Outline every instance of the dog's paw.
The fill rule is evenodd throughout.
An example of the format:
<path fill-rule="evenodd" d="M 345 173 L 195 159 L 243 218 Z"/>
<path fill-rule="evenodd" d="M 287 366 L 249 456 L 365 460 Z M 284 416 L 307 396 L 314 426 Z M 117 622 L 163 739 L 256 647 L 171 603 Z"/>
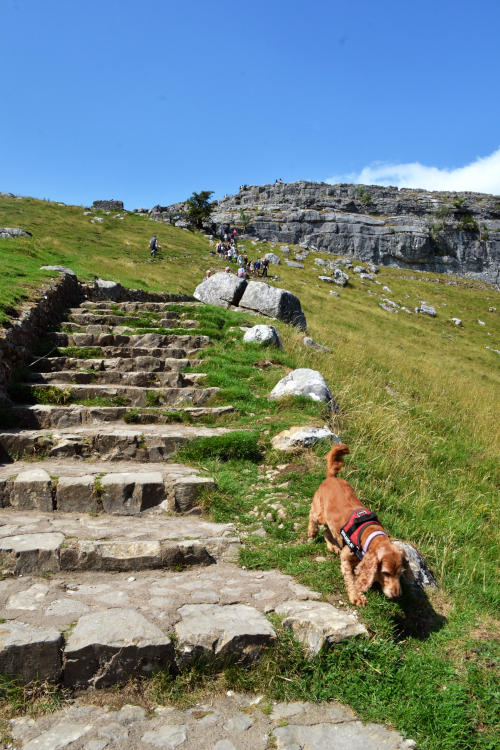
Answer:
<path fill-rule="evenodd" d="M 355 592 L 349 597 L 352 604 L 356 606 L 363 607 L 367 604 L 367 600 L 364 594 L 360 592 Z"/>

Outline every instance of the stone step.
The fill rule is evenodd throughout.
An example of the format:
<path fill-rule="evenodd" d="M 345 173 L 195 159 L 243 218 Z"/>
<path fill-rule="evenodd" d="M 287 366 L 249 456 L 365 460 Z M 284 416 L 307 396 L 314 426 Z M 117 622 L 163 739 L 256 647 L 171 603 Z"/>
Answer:
<path fill-rule="evenodd" d="M 61 332 L 48 333 L 48 339 L 59 347 L 75 346 L 80 347 L 123 347 L 152 349 L 173 346 L 188 349 L 199 349 L 209 344 L 210 340 L 208 336 L 201 335 L 179 334 L 141 333 L 129 334 L 87 333 L 77 333 L 73 334 Z"/>
<path fill-rule="evenodd" d="M 163 302 L 147 302 L 133 301 L 124 302 L 102 301 L 96 302 L 90 301 L 86 301 L 81 304 L 79 310 L 118 310 L 126 312 L 143 311 L 143 310 L 156 312 L 169 311 L 172 306 L 176 309 L 180 307 L 185 308 L 200 307 L 200 303 L 195 300 L 188 302 L 177 302 L 173 303 Z"/>
<path fill-rule="evenodd" d="M 86 359 L 67 357 L 45 357 L 37 360 L 36 365 L 39 372 L 50 372 L 66 370 L 138 372 L 144 370 L 150 372 L 177 372 L 181 370 L 185 370 L 194 365 L 196 361 L 185 358 L 177 358 L 173 357 L 165 358 L 143 356 L 141 357 L 119 357 L 112 359 L 100 359 L 96 358 Z"/>
<path fill-rule="evenodd" d="M 240 747 L 255 750 L 334 750 L 409 750 L 417 746 L 413 739 L 405 740 L 399 732 L 374 723 L 362 723 L 350 708 L 335 701 L 318 703 L 302 701 L 284 702 L 266 701 L 259 695 L 229 691 L 225 693 L 211 695 L 207 702 L 201 700 L 189 709 L 178 705 L 156 706 L 153 712 L 148 714 L 143 706 L 127 704 L 118 709 L 113 705 L 94 705 L 85 694 L 71 701 L 71 705 L 34 719 L 29 716 L 23 716 L 10 720 L 11 734 L 27 750 L 54 750 L 65 747 L 82 748 L 92 750 L 118 748 L 122 750 L 136 750 L 140 748 L 164 748 L 168 750 L 178 747 L 184 750 L 236 750 Z"/>
<path fill-rule="evenodd" d="M 212 418 L 216 419 L 236 411 L 233 406 L 208 407 L 180 407 L 174 411 L 155 407 L 143 407 L 139 410 L 135 409 L 132 413 L 130 407 L 111 407 L 97 406 L 91 407 L 74 404 L 67 406 L 36 404 L 34 405 L 17 406 L 3 409 L 0 415 L 0 427 L 9 427 L 38 429 L 63 428 L 84 425 L 100 425 L 111 422 L 124 422 L 142 424 L 169 424 L 176 415 L 180 421 L 184 418 L 188 421 L 197 421 L 207 418 Z"/>
<path fill-rule="evenodd" d="M 55 385 L 76 384 L 84 385 L 88 384 L 119 385 L 145 387 L 171 387 L 182 388 L 197 385 L 206 375 L 202 373 L 181 373 L 177 371 L 163 372 L 156 372 L 144 370 L 123 372 L 119 370 L 97 370 L 87 371 L 62 370 L 45 373 L 41 372 L 32 372 L 29 379 L 31 383 L 50 383 Z"/>
<path fill-rule="evenodd" d="M 58 428 L 50 433 L 43 430 L 20 430 L 14 429 L 0 431 L 0 457 L 6 462 L 21 458 L 52 457 L 89 459 L 98 458 L 105 460 L 135 460 L 139 462 L 166 461 L 179 449 L 193 439 L 201 437 L 211 437 L 229 432 L 227 428 L 220 427 L 215 428 L 198 425 L 178 424 L 174 425 L 146 424 L 140 426 L 122 423 L 112 423 L 66 428 Z"/>
<path fill-rule="evenodd" d="M 103 512 L 114 515 L 137 515 L 148 509 L 181 513 L 198 512 L 200 493 L 215 489 L 215 483 L 211 477 L 199 475 L 196 470 L 182 464 L 148 463 L 147 471 L 132 461 L 121 460 L 112 462 L 71 460 L 64 456 L 32 462 L 20 460 L 0 468 L 0 506 L 16 511 L 37 510 L 62 513 L 75 512 L 96 514 Z"/>
<path fill-rule="evenodd" d="M 129 320 L 140 321 L 144 314 L 150 311 L 143 311 L 141 307 L 135 311 L 128 314 L 124 312 L 120 314 L 117 314 L 111 310 L 106 310 L 84 309 L 78 307 L 68 309 L 68 317 L 70 321 L 80 324 L 95 324 L 122 325 L 124 320 Z M 173 311 L 163 311 L 154 313 L 156 319 L 162 318 L 163 320 L 175 321 L 180 318 L 180 314 Z"/>
<path fill-rule="evenodd" d="M 27 518 L 15 538 L 22 541 L 6 541 L 0 537 L 0 545 L 7 549 L 24 546 L 17 561 L 27 558 L 28 536 L 33 535 L 31 562 L 34 566 L 38 549 L 48 571 L 51 559 L 54 574 L 43 581 L 27 573 L 21 578 L 5 578 L 0 585 L 0 617 L 7 621 L 0 628 L 0 671 L 21 673 L 26 681 L 33 678 L 59 680 L 70 686 L 99 688 L 126 681 L 128 675 L 147 674 L 148 669 L 192 663 L 197 657 L 221 664 L 230 657 L 247 664 L 257 661 L 263 648 L 272 645 L 276 634 L 265 614 L 284 608 L 292 612 L 297 605 L 303 614 L 301 629 L 295 632 L 311 656 L 322 647 L 366 632 L 354 614 L 319 601 L 319 594 L 296 583 L 291 577 L 275 571 L 245 571 L 227 560 L 239 550 L 231 526 L 188 524 L 184 518 L 173 532 L 145 523 L 137 537 L 130 525 L 101 542 L 100 532 L 108 532 L 101 517 L 90 528 L 75 518 L 62 526 L 38 513 L 41 531 L 34 533 Z M 187 567 L 181 572 L 169 570 L 183 557 L 194 562 L 204 552 L 203 566 Z M 168 563 L 156 565 L 164 571 L 152 570 L 152 558 Z M 11 646 L 17 636 L 18 652 Z M 175 636 L 175 652 L 169 637 Z M 135 568 L 126 567 L 134 559 Z M 202 743 L 196 747 L 213 747 Z M 217 559 L 216 565 L 205 564 Z"/>
<path fill-rule="evenodd" d="M 167 319 L 160 319 L 147 326 L 135 326 L 127 322 L 122 321 L 114 324 L 106 323 L 88 323 L 82 324 L 72 321 L 63 321 L 60 325 L 63 332 L 70 333 L 90 333 L 97 334 L 110 333 L 115 335 L 128 334 L 137 334 L 141 332 L 141 329 L 146 329 L 150 332 L 158 333 L 162 333 L 162 329 L 192 329 L 198 327 L 199 323 L 195 320 L 185 319 L 174 321 Z"/>
<path fill-rule="evenodd" d="M 221 560 L 234 560 L 238 555 L 240 543 L 232 524 L 217 524 L 203 521 L 198 518 L 143 514 L 139 517 L 103 514 L 96 516 L 86 516 L 79 513 L 45 513 L 41 511 L 18 511 L 5 509 L 0 519 L 0 557 L 3 576 L 35 575 L 39 576 L 60 571 L 131 571 L 158 569 L 200 564 L 208 565 Z"/>
<path fill-rule="evenodd" d="M 108 399 L 122 399 L 123 403 L 117 404 L 138 407 L 168 405 L 172 406 L 189 404 L 196 405 L 202 405 L 218 392 L 220 388 L 172 387 L 161 388 L 157 387 L 146 388 L 135 386 L 126 386 L 65 384 L 63 387 L 66 401 L 84 401 L 97 398 Z M 41 383 L 36 385 L 25 383 L 20 386 L 35 395 L 34 388 L 39 393 L 44 390 L 56 388 L 54 384 Z"/>

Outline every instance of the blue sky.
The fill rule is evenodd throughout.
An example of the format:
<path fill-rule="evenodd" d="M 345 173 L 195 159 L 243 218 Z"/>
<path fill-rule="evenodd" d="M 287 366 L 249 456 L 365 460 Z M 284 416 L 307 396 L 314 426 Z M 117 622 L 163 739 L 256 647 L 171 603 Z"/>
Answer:
<path fill-rule="evenodd" d="M 149 0 L 0 0 L 2 93 L 0 128 L 0 190 L 84 205 L 97 198 L 120 198 L 130 208 L 184 200 L 193 190 L 214 189 L 216 197 L 236 191 L 240 184 L 272 183 L 275 178 L 410 184 L 416 187 L 481 190 L 500 193 L 500 70 L 499 57 L 500 1 L 421 0 L 417 3 L 389 0 L 346 2 L 318 0 L 255 0 L 251 3 Z"/>

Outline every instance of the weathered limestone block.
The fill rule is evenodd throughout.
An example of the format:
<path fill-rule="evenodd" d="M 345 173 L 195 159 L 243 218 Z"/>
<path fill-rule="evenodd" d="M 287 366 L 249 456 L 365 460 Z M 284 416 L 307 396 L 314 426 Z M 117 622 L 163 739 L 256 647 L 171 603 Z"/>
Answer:
<path fill-rule="evenodd" d="M 104 512 L 122 515 L 131 515 L 139 513 L 143 510 L 159 505 L 164 499 L 164 485 L 163 478 L 160 472 L 148 472 L 136 473 L 131 472 L 127 473 L 118 473 L 105 475 L 101 480 L 103 490 L 102 499 Z"/>
<path fill-rule="evenodd" d="M 14 481 L 11 494 L 11 505 L 16 508 L 21 509 L 36 509 L 44 511 L 52 511 L 53 507 L 52 498 L 52 488 L 50 476 L 44 469 L 34 469 L 19 473 Z"/>
<path fill-rule="evenodd" d="M 266 325 L 256 325 L 246 331 L 243 337 L 243 341 L 246 343 L 256 343 L 265 346 L 269 346 L 282 349 L 282 342 L 278 331 L 274 326 Z"/>
<path fill-rule="evenodd" d="M 227 307 L 231 305 L 238 306 L 247 284 L 246 280 L 239 278 L 233 274 L 224 272 L 220 272 L 209 277 L 197 286 L 193 295 L 199 301 L 221 307 Z"/>
<path fill-rule="evenodd" d="M 75 477 L 60 477 L 57 484 L 56 493 L 56 502 L 57 510 L 64 512 L 87 512 L 94 513 L 98 511 L 97 495 L 94 491 L 94 484 L 95 478 L 92 474 Z"/>
<path fill-rule="evenodd" d="M 276 614 L 285 617 L 282 623 L 283 627 L 292 630 L 295 636 L 304 646 L 310 656 L 314 656 L 325 645 L 330 645 L 360 634 L 366 634 L 366 628 L 352 615 L 325 602 L 294 600 L 290 600 L 276 607 Z"/>
<path fill-rule="evenodd" d="M 63 660 L 63 679 L 66 686 L 92 686 L 97 688 L 109 686 L 117 682 L 124 682 L 132 675 L 150 675 L 155 671 L 173 663 L 174 651 L 170 640 L 159 628 L 148 621 L 143 615 L 132 609 L 113 608 L 104 611 L 82 616 L 67 640 Z"/>
<path fill-rule="evenodd" d="M 221 606 L 213 604 L 203 604 L 199 605 L 185 605 L 178 610 L 182 618 L 175 628 L 178 640 L 179 658 L 181 662 L 189 662 L 200 656 L 211 660 L 222 661 L 229 658 L 244 662 L 252 662 L 258 659 L 264 646 L 269 645 L 276 637 L 274 630 L 269 622 L 262 614 L 252 607 L 241 604 Z"/>
<path fill-rule="evenodd" d="M 306 329 L 306 320 L 299 299 L 289 291 L 271 286 L 262 282 L 250 281 L 247 286 L 239 303 L 240 308 L 251 310 L 266 316 L 278 319 L 296 326 L 302 329 Z"/>
<path fill-rule="evenodd" d="M 61 671 L 61 658 L 60 651 L 62 644 L 62 634 L 53 628 L 39 628 L 16 621 L 0 623 L 0 674 L 20 675 L 25 683 L 35 679 L 54 681 L 58 681 Z"/>

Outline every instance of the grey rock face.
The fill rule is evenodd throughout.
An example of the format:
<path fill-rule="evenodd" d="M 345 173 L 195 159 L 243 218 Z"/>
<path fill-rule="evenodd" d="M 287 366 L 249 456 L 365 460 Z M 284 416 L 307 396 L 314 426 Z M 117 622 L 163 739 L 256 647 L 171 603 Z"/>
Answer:
<path fill-rule="evenodd" d="M 281 259 L 274 253 L 270 252 L 265 255 L 265 258 L 272 264 L 278 265 L 281 263 Z"/>
<path fill-rule="evenodd" d="M 271 286 L 262 282 L 249 281 L 239 303 L 240 308 L 252 310 L 269 317 L 275 318 L 294 325 L 302 329 L 306 328 L 306 319 L 301 307 L 299 299 L 289 291 Z"/>
<path fill-rule="evenodd" d="M 158 628 L 136 611 L 116 608 L 97 613 L 82 616 L 68 638 L 64 654 L 63 676 L 65 685 L 104 687 L 114 683 L 126 681 L 130 675 L 142 674 L 147 675 L 173 662 L 174 652 L 170 639 Z"/>
<path fill-rule="evenodd" d="M 270 393 L 269 398 L 273 400 L 281 398 L 288 395 L 304 395 L 316 401 L 321 401 L 325 403 L 331 402 L 333 398 L 332 394 L 320 372 L 307 368 L 300 368 L 291 372 L 279 381 Z"/>
<path fill-rule="evenodd" d="M 215 274 L 202 282 L 196 288 L 193 296 L 200 301 L 209 304 L 215 305 L 221 307 L 227 307 L 231 305 L 237 306 L 239 303 L 247 285 L 247 282 L 230 273 L 221 272 Z"/>
<path fill-rule="evenodd" d="M 57 483 L 56 497 L 57 509 L 63 512 L 90 512 L 94 513 L 98 511 L 97 497 L 94 491 L 94 485 L 95 477 L 92 475 L 84 475 L 76 477 L 60 477 Z"/>
<path fill-rule="evenodd" d="M 366 634 L 366 628 L 352 615 L 336 608 L 325 602 L 316 602 L 292 600 L 279 605 L 276 610 L 277 614 L 286 618 L 282 621 L 283 627 L 291 629 L 298 640 L 303 644 L 310 656 L 315 655 L 325 644 L 330 645 L 355 635 Z"/>
<path fill-rule="evenodd" d="M 24 681 L 28 682 L 35 679 L 52 681 L 59 679 L 61 668 L 61 660 L 60 651 L 62 644 L 62 634 L 53 628 L 40 628 L 14 621 L 0 623 L 0 673 L 12 675 L 21 675 Z"/>
<path fill-rule="evenodd" d="M 247 190 L 220 200 L 212 217 L 218 226 L 229 222 L 237 224 L 240 209 L 252 213 L 253 218 L 248 231 L 264 239 L 277 242 L 298 244 L 319 250 L 349 256 L 363 262 L 438 272 L 455 273 L 479 278 L 498 284 L 500 267 L 500 215 L 498 197 L 474 193 L 436 192 L 375 186 L 337 185 L 300 181 L 289 184 L 250 186 Z"/>
<path fill-rule="evenodd" d="M 256 343 L 265 346 L 271 346 L 282 350 L 282 344 L 281 339 L 277 330 L 274 326 L 262 325 L 256 325 L 246 331 L 242 340 L 246 343 Z"/>
<path fill-rule="evenodd" d="M 0 227 L 0 238 L 4 239 L 16 237 L 32 237 L 31 233 L 19 228 L 4 227 Z"/>
<path fill-rule="evenodd" d="M 183 619 L 175 626 L 178 642 L 178 647 L 181 661 L 188 662 L 201 655 L 208 659 L 223 660 L 228 657 L 245 662 L 252 662 L 259 658 L 262 648 L 272 642 L 276 636 L 273 628 L 266 618 L 254 608 L 243 604 L 221 606 L 208 604 L 186 605 L 178 609 Z"/>

